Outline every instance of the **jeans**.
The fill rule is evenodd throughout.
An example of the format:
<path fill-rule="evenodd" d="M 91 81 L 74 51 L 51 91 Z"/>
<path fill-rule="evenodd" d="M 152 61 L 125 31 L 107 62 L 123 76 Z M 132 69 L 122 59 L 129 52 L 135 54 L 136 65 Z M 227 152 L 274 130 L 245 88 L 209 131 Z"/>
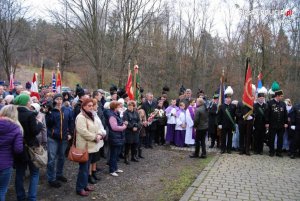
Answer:
<path fill-rule="evenodd" d="M 62 141 L 53 139 L 49 137 L 47 142 L 48 146 L 48 155 L 47 174 L 48 182 L 50 182 L 55 181 L 57 176 L 63 176 L 63 170 L 65 159 L 65 151 L 67 147 L 68 143 L 67 139 Z M 55 169 L 55 163 L 56 165 L 56 172 Z M 57 159 L 57 164 L 56 162 Z"/>
<path fill-rule="evenodd" d="M 27 200 L 30 201 L 36 201 L 37 199 L 37 191 L 39 180 L 39 169 L 35 167 L 31 161 L 29 161 L 21 164 L 17 164 L 16 167 L 15 187 L 16 192 L 18 201 L 22 201 L 26 199 L 26 195 L 23 183 L 24 183 L 25 172 L 27 168 L 27 166 L 29 166 L 30 174 L 30 182 L 28 191 L 28 195 Z"/>
<path fill-rule="evenodd" d="M 7 192 L 9 183 L 10 181 L 12 170 L 12 168 L 10 167 L 2 170 L 0 170 L 0 201 L 5 201 L 5 196 Z"/>
<path fill-rule="evenodd" d="M 116 171 L 118 169 L 117 162 L 118 157 L 121 150 L 121 146 L 118 146 L 110 145 L 110 153 L 109 168 L 109 172 L 112 173 Z"/>
<path fill-rule="evenodd" d="M 89 156 L 89 160 L 87 162 L 83 163 L 79 163 L 79 171 L 77 177 L 76 188 L 76 192 L 80 192 L 80 191 L 85 189 L 87 187 L 88 183 L 89 169 L 91 158 Z"/>

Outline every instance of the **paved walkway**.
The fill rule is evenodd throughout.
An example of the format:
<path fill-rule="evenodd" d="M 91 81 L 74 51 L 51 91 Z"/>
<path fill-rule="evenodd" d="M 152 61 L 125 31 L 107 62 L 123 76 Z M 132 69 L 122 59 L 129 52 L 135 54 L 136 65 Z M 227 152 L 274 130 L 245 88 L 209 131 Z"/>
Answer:
<path fill-rule="evenodd" d="M 279 200 L 290 201 L 300 201 L 300 159 L 298 158 L 293 160 L 286 156 L 282 158 L 274 157 L 270 157 L 266 155 L 254 155 L 248 156 L 235 154 L 231 154 L 217 155 L 198 177 L 181 199 L 181 201 L 190 200 L 212 201 L 213 200 L 228 200 L 232 201 L 236 200 L 240 201 L 245 200 L 266 200 L 275 201 Z"/>

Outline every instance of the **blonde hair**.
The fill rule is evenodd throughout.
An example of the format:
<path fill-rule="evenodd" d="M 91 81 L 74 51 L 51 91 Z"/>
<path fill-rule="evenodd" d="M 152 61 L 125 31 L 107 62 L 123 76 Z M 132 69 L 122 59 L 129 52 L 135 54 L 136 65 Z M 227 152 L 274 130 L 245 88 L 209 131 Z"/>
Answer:
<path fill-rule="evenodd" d="M 0 111 L 0 117 L 3 117 L 18 125 L 19 126 L 22 133 L 23 135 L 23 129 L 18 119 L 18 111 L 16 106 L 14 105 L 5 105 Z"/>

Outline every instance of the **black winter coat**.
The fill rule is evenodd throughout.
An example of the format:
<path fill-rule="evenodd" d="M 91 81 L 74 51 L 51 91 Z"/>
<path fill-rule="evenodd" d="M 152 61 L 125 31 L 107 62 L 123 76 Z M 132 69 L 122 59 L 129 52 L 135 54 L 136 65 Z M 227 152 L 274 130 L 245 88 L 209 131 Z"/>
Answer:
<path fill-rule="evenodd" d="M 254 106 L 254 117 L 255 117 L 254 121 L 254 125 L 255 129 L 264 129 L 265 127 L 266 122 L 265 113 L 267 109 L 267 104 L 265 103 L 264 102 L 261 106 L 259 103 L 255 103 Z"/>
<path fill-rule="evenodd" d="M 38 146 L 39 144 L 38 139 L 35 137 L 39 134 L 43 127 L 43 124 L 40 122 L 37 123 L 36 116 L 36 112 L 35 114 L 32 110 L 31 112 L 27 107 L 20 106 L 16 109 L 18 109 L 18 117 L 19 121 L 23 128 L 24 132 L 24 143 L 31 147 L 32 146 Z M 28 150 L 24 148 L 23 152 L 21 154 L 15 155 L 15 160 L 16 164 L 21 163 L 22 163 L 29 160 Z"/>
<path fill-rule="evenodd" d="M 277 102 L 277 101 L 273 99 L 269 101 L 268 104 L 266 112 L 266 124 L 269 124 L 271 129 L 273 128 L 278 129 L 284 128 L 284 124 L 288 124 L 288 119 L 286 107 L 286 104 L 282 101 Z"/>
<path fill-rule="evenodd" d="M 222 128 L 225 129 L 234 129 L 235 125 L 234 126 L 236 115 L 236 106 L 232 104 L 227 105 L 227 104 L 223 103 L 220 107 L 218 115 L 218 125 L 222 125 Z M 233 123 L 228 116 L 226 112 L 226 108 L 228 110 L 230 114 L 233 121 Z"/>
<path fill-rule="evenodd" d="M 128 123 L 127 127 L 125 131 L 125 143 L 129 143 L 130 144 L 134 143 L 138 143 L 139 139 L 139 131 L 141 127 L 141 125 L 139 115 L 137 111 L 136 110 L 132 111 L 126 110 L 123 114 L 123 121 L 128 121 Z M 138 128 L 137 131 L 133 131 L 134 126 L 135 127 Z"/>

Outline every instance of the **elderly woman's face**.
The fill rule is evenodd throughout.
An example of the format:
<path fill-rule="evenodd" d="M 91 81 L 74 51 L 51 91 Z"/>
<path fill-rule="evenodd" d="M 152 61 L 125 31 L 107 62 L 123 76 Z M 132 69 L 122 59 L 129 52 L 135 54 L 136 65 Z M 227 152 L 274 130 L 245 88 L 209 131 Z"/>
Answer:
<path fill-rule="evenodd" d="M 83 106 L 84 110 L 90 112 L 94 111 L 93 110 L 93 103 L 91 102 L 90 101 L 87 105 Z"/>

